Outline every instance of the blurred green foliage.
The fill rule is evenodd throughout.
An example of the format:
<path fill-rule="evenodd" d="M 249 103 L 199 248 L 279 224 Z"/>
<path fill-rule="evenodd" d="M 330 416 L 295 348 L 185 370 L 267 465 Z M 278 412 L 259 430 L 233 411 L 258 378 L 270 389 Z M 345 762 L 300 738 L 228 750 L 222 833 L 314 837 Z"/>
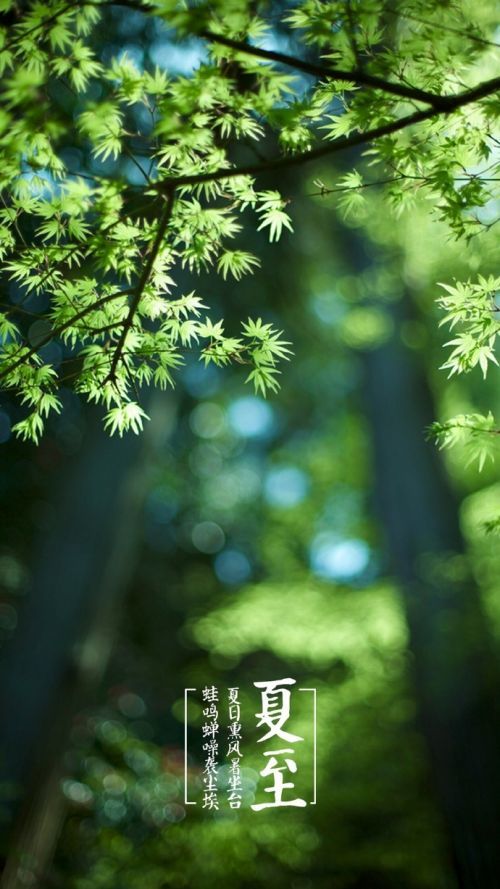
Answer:
<path fill-rule="evenodd" d="M 417 716 L 412 674 L 413 658 L 395 577 L 373 501 L 374 474 L 371 436 L 363 400 L 363 356 L 397 336 L 410 354 L 418 354 L 434 396 L 438 424 L 455 415 L 498 409 L 498 387 L 475 366 L 467 377 L 446 383 L 440 366 L 445 339 L 437 283 L 495 274 L 495 229 L 485 222 L 481 239 L 471 237 L 466 247 L 450 238 L 446 223 L 430 216 L 427 194 L 404 183 L 392 197 L 398 214 L 390 213 L 380 188 L 359 189 L 342 165 L 321 162 L 309 173 L 284 177 L 283 194 L 293 197 L 295 241 L 268 249 L 263 232 L 247 231 L 242 247 L 263 259 L 252 280 L 229 283 L 225 260 L 219 278 L 211 277 L 214 310 L 223 310 L 230 326 L 255 311 L 294 342 L 295 358 L 287 369 L 280 395 L 269 400 L 242 392 L 243 368 L 203 368 L 189 357 L 179 375 L 180 387 L 150 410 L 160 428 L 158 449 L 148 459 L 140 557 L 131 583 L 114 654 L 96 705 L 81 711 L 74 723 L 61 781 L 68 812 L 47 885 L 86 889 L 160 889 L 164 887 L 288 887 L 300 889 L 454 889 L 444 828 L 429 774 L 428 755 Z M 247 721 L 256 713 L 252 682 L 292 674 L 302 686 L 318 688 L 318 805 L 301 811 L 259 813 L 222 809 L 215 817 L 183 805 L 183 687 L 239 685 Z M 5 638 L 15 632 L 17 596 L 24 590 L 33 539 L 51 527 L 52 493 L 62 463 L 78 454 L 88 419 L 79 401 L 63 388 L 64 412 L 51 420 L 39 452 L 10 439 L 10 427 L 22 417 L 13 400 L 1 409 L 8 471 L 2 481 L 11 514 L 0 569 L 5 588 L 0 608 L 0 630 Z M 427 568 L 442 577 L 476 576 L 492 628 L 499 634 L 498 547 L 482 526 L 497 516 L 499 491 L 495 467 L 486 462 L 482 475 L 468 460 L 467 440 L 444 455 L 451 483 L 462 502 L 461 514 L 468 555 L 439 554 Z M 108 14 L 109 31 L 95 37 L 103 59 L 123 46 L 135 58 L 179 52 L 162 30 L 145 24 L 136 11 L 123 9 Z M 250 744 L 244 764 L 246 803 L 254 798 L 260 760 Z M 310 734 L 310 700 L 294 695 L 294 716 L 299 733 Z M 67 159 L 92 175 L 101 169 L 81 147 L 67 145 Z M 190 758 L 190 787 L 199 789 L 201 757 L 195 743 Z M 447 181 L 445 215 L 460 226 L 454 187 Z M 391 308 L 408 298 L 413 314 L 397 328 Z M 106 159 L 109 169 L 133 185 L 132 167 Z M 339 222 L 337 182 L 356 191 L 339 202 L 345 221 Z M 190 737 L 196 737 L 200 713 L 191 708 Z M 490 4 L 476 4 L 485 28 Z M 458 43 L 450 32 L 440 52 Z M 284 128 L 283 140 L 301 136 Z M 70 97 L 59 101 L 71 110 Z"/>

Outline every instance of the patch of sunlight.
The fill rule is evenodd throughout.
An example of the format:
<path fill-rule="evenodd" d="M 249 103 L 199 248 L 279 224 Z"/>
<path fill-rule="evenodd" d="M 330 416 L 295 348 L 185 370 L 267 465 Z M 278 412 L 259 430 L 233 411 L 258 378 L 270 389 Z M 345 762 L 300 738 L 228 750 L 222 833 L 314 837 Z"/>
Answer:
<path fill-rule="evenodd" d="M 191 623 L 189 627 L 195 640 L 204 648 L 220 654 L 242 656 L 256 650 L 266 649 L 285 659 L 294 659 L 313 666 L 327 665 L 340 658 L 344 660 L 371 663 L 379 659 L 379 650 L 399 650 L 407 643 L 404 620 L 394 591 L 388 586 L 379 585 L 355 592 L 305 582 L 293 585 L 265 584 L 245 589 L 236 600 Z"/>
<path fill-rule="evenodd" d="M 461 509 L 461 521 L 464 534 L 469 542 L 473 555 L 474 575 L 481 589 L 485 609 L 490 617 L 492 630 L 500 640 L 500 598 L 498 594 L 498 577 L 500 569 L 499 531 L 488 533 L 486 527 L 486 523 L 492 522 L 500 517 L 500 483 L 496 483 L 472 494 L 464 499 Z"/>

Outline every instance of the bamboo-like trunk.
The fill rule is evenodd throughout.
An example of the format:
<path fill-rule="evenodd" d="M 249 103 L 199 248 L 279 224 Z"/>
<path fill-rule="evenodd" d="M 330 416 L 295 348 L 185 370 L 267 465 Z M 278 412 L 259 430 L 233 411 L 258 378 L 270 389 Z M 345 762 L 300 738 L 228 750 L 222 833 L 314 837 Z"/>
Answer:
<path fill-rule="evenodd" d="M 401 337 L 401 323 L 410 303 L 408 296 L 392 309 L 395 331 L 391 341 L 364 355 L 367 407 L 372 429 L 378 506 L 395 575 L 400 585 L 407 616 L 421 724 L 429 747 L 437 795 L 448 829 L 458 885 L 464 889 L 496 889 L 500 884 L 500 746 L 498 665 L 492 646 L 477 587 L 467 570 L 456 502 L 435 445 L 425 439 L 425 429 L 435 417 L 431 393 L 418 354 L 404 346 Z"/>
<path fill-rule="evenodd" d="M 0 771 L 4 780 L 17 784 L 21 795 L 11 811 L 13 828 L 7 840 L 8 854 L 0 886 L 4 889 L 38 885 L 51 858 L 64 812 L 60 788 L 61 756 L 67 743 L 72 716 L 80 709 L 106 666 L 116 628 L 120 596 L 126 591 L 128 577 L 134 564 L 147 459 L 159 412 L 156 408 L 146 437 L 109 438 L 94 418 L 79 455 L 72 459 L 53 499 L 58 515 L 51 531 L 43 535 L 32 569 L 32 581 L 18 631 L 7 650 L 0 674 Z M 172 410 L 166 398 L 159 420 L 165 429 L 169 426 L 165 411 Z"/>

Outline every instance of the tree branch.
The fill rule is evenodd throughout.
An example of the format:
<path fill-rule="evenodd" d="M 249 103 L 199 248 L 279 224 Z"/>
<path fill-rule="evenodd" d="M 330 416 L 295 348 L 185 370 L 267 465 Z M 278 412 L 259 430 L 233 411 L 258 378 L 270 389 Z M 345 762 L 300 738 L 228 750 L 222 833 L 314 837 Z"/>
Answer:
<path fill-rule="evenodd" d="M 91 312 L 97 310 L 107 303 L 117 298 L 125 296 L 131 292 L 129 288 L 126 290 L 119 290 L 104 297 L 96 302 L 85 307 L 59 326 L 53 329 L 25 354 L 11 364 L 5 367 L 0 370 L 0 380 L 9 374 L 22 364 L 29 360 L 38 350 L 72 326 L 75 322 L 80 320 Z"/>
<path fill-rule="evenodd" d="M 209 31 L 201 31 L 198 35 L 209 41 L 222 45 L 242 53 L 266 60 L 276 62 L 320 78 L 349 81 L 362 86 L 366 86 L 390 93 L 399 97 L 422 102 L 429 104 L 436 108 L 441 108 L 442 97 L 418 88 L 392 82 L 358 69 L 354 70 L 339 69 L 325 65 L 320 65 L 279 52 L 264 49 Z"/>
<path fill-rule="evenodd" d="M 123 327 L 114 352 L 108 377 L 109 380 L 114 380 L 117 366 L 122 354 L 127 335 L 132 325 L 139 303 L 149 279 L 153 266 L 172 215 L 175 199 L 175 187 L 171 185 L 166 190 L 166 207 L 160 219 L 156 236 L 146 260 L 145 266 L 134 290 L 128 314 L 123 323 Z"/>
<path fill-rule="evenodd" d="M 7 51 L 17 42 L 23 40 L 32 35 L 37 31 L 46 27 L 56 21 L 61 16 L 70 11 L 76 4 L 72 2 L 65 4 L 65 5 L 45 19 L 43 19 L 27 31 L 22 31 L 19 33 L 13 33 L 12 35 L 3 46 L 3 51 Z"/>
<path fill-rule="evenodd" d="M 438 31 L 452 33 L 463 38 L 482 45 L 496 48 L 500 48 L 500 43 L 495 42 L 450 25 L 446 25 L 416 16 L 412 13 L 386 6 L 384 12 L 395 17 L 405 19 L 434 28 Z"/>
<path fill-rule="evenodd" d="M 166 178 L 154 184 L 161 192 L 174 188 L 199 184 L 247 175 L 254 175 L 308 163 L 353 147 L 365 144 L 399 131 L 437 116 L 450 114 L 464 106 L 494 93 L 500 89 L 500 76 L 486 81 L 475 87 L 458 94 L 441 97 L 441 109 L 427 108 L 362 133 L 356 133 L 299 154 L 275 157 L 263 163 L 216 170 L 212 172 Z"/>
<path fill-rule="evenodd" d="M 254 46 L 208 30 L 200 30 L 192 34 L 214 43 L 226 46 L 239 52 L 282 64 L 321 78 L 351 81 L 357 84 L 377 89 L 400 97 L 429 104 L 438 109 L 445 106 L 447 98 L 409 85 L 395 83 L 368 73 L 360 69 L 352 70 L 338 69 L 330 66 L 317 64 L 283 53 Z M 146 14 L 157 14 L 157 10 L 154 6 L 132 0 L 109 0 L 95 4 L 90 0 L 91 5 L 106 6 L 122 6 L 136 10 Z M 478 41 L 487 45 L 500 46 L 483 39 L 464 34 L 459 29 L 443 26 L 443 30 L 449 30 Z M 388 11 L 424 23 L 422 20 L 408 14 L 389 9 Z"/>
<path fill-rule="evenodd" d="M 398 175 L 388 178 L 366 182 L 361 182 L 360 184 L 352 186 L 347 185 L 330 188 L 322 184 L 319 191 L 310 193 L 305 196 L 309 197 L 323 197 L 331 194 L 358 191 L 370 188 L 407 180 L 421 184 L 432 184 L 432 177 L 423 175 L 419 176 L 402 173 L 398 173 Z M 453 182 L 466 182 L 477 181 L 482 183 L 487 182 L 496 182 L 500 181 L 500 177 L 483 177 L 479 174 L 472 173 L 468 175 L 453 177 Z"/>

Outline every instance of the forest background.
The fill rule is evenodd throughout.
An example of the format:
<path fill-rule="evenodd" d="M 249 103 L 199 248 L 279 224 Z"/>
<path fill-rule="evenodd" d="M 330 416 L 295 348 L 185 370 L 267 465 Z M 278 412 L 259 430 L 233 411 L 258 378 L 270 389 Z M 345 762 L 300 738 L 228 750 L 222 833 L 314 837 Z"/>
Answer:
<path fill-rule="evenodd" d="M 402 889 L 496 887 L 499 873 L 498 568 L 498 376 L 494 347 L 499 326 L 495 261 L 498 165 L 498 37 L 494 3 L 308 3 L 295 6 L 136 4 L 3 4 L 2 283 L 2 525 L 0 626 L 4 648 L 0 683 L 5 871 L 2 885 L 120 889 L 230 885 Z M 318 691 L 318 805 L 296 812 L 188 812 L 183 802 L 184 687 L 238 685 L 246 713 L 254 712 L 253 681 L 289 675 Z M 246 804 L 254 799 L 259 762 L 250 752 L 244 769 Z M 309 732 L 307 702 L 296 699 L 297 724 Z M 189 778 L 199 785 L 201 762 L 193 754 Z M 199 731 L 201 713 L 192 708 L 190 730 Z"/>

